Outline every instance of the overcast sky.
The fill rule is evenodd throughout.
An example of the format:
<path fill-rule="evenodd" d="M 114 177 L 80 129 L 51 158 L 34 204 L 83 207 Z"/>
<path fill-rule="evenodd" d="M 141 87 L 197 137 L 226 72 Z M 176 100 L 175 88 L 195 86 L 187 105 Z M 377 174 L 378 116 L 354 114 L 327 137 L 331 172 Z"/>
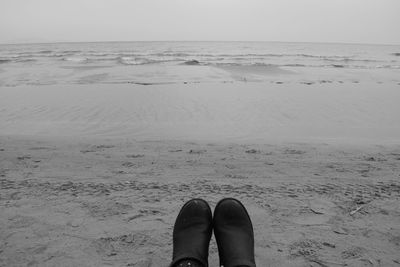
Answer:
<path fill-rule="evenodd" d="M 77 41 L 130 41 L 153 40 L 195 40 L 264 41 L 377 43 L 400 44 L 400 0 L 0 0 L 0 43 L 30 42 Z"/>

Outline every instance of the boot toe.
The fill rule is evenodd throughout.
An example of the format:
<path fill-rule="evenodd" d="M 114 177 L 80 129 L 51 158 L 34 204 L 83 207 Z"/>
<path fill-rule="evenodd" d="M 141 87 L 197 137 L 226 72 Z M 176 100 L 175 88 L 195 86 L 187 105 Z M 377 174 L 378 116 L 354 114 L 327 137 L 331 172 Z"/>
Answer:
<path fill-rule="evenodd" d="M 191 259 L 201 262 L 204 266 L 208 266 L 208 249 L 212 231 L 212 215 L 211 210 L 207 202 L 201 199 L 192 199 L 183 206 L 175 222 L 173 234 L 173 261 L 171 266 L 183 259 Z"/>
<path fill-rule="evenodd" d="M 254 253 L 254 235 L 251 220 L 246 209 L 241 202 L 235 199 L 229 198 L 220 201 L 217 205 L 214 212 L 214 232 L 216 237 L 220 259 L 220 264 L 226 267 L 241 266 L 255 266 Z"/>

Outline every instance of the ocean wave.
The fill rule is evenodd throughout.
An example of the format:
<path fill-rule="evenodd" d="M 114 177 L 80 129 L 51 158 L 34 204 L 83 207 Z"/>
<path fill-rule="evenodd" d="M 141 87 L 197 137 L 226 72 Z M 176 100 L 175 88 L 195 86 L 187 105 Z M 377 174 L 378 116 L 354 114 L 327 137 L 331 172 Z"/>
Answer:
<path fill-rule="evenodd" d="M 51 58 L 69 57 L 73 57 L 77 55 L 76 53 L 71 52 L 65 53 L 67 52 L 52 52 L 54 53 L 43 55 L 38 55 L 40 56 L 33 54 L 32 56 L 42 57 Z"/>
<path fill-rule="evenodd" d="M 170 57 L 188 57 L 193 56 L 192 54 L 180 52 L 170 53 L 172 52 L 164 52 L 160 53 L 155 53 L 150 55 L 155 56 L 161 56 L 165 57 L 163 56 Z"/>
<path fill-rule="evenodd" d="M 119 53 L 112 53 L 96 52 L 91 52 L 89 53 L 85 53 L 83 54 L 87 56 L 102 57 L 112 57 L 125 56 Z"/>
<path fill-rule="evenodd" d="M 361 65 L 347 64 L 349 65 L 341 64 L 310 64 L 306 65 L 302 64 L 283 64 L 285 65 L 280 65 L 278 66 L 285 67 L 299 67 L 318 68 L 337 68 L 356 69 L 399 69 L 400 67 L 400 66 L 396 65 Z"/>
<path fill-rule="evenodd" d="M 4 58 L 0 59 L 0 64 L 10 63 L 14 62 L 15 63 L 19 63 L 32 62 L 37 61 L 37 60 L 33 58 L 21 57 L 13 57 L 11 58 Z"/>
<path fill-rule="evenodd" d="M 73 53 L 55 53 L 48 56 L 48 57 L 52 58 L 56 58 L 65 57 L 72 56 L 75 54 Z"/>
<path fill-rule="evenodd" d="M 396 65 L 386 65 L 388 64 L 380 65 L 356 65 L 352 64 L 346 65 L 335 64 L 331 64 L 331 66 L 338 68 L 342 68 L 359 69 L 399 69 L 400 66 Z M 320 66 L 323 67 L 325 66 Z"/>
<path fill-rule="evenodd" d="M 29 62 L 34 62 L 38 60 L 31 58 L 21 58 L 14 61 L 17 62 L 22 63 Z"/>
<path fill-rule="evenodd" d="M 299 68 L 304 67 L 369 69 L 398 69 L 399 61 L 395 58 L 380 58 L 373 54 L 359 55 L 355 52 L 350 54 L 324 55 L 318 52 L 312 53 L 296 53 L 296 51 L 285 53 L 266 53 L 263 51 L 252 53 L 242 53 L 238 50 L 234 51 L 224 51 L 219 50 L 214 53 L 200 50 L 187 52 L 188 51 L 165 51 L 159 50 L 154 51 L 126 49 L 122 50 L 112 50 L 112 48 L 108 48 L 96 50 L 90 49 L 55 49 L 50 49 L 20 51 L 8 50 L 0 52 L 0 64 L 12 62 L 31 62 L 36 61 L 50 63 L 51 61 L 60 62 L 59 60 L 66 62 L 85 63 L 107 62 L 107 64 L 138 65 L 170 63 L 170 64 L 224 66 L 259 66 L 297 67 Z M 389 50 L 388 55 L 400 56 L 400 53 L 392 53 Z"/>
<path fill-rule="evenodd" d="M 188 60 L 190 61 L 186 61 L 182 64 L 187 65 L 200 65 L 201 63 L 197 60 Z"/>
<path fill-rule="evenodd" d="M 307 65 L 303 64 L 284 64 L 280 66 L 287 67 L 307 67 Z"/>
<path fill-rule="evenodd" d="M 233 67 L 264 67 L 269 68 L 292 67 L 296 67 L 303 68 L 301 67 L 312 68 L 337 68 L 360 69 L 381 69 L 379 68 L 388 69 L 399 69 L 400 67 L 399 65 L 372 65 L 366 66 L 368 65 L 344 64 L 299 64 L 293 63 L 276 64 L 262 63 L 256 62 L 258 63 L 204 63 L 204 65 L 208 65 L 220 67 L 224 67 L 224 66 L 228 67 L 232 66 Z"/>
<path fill-rule="evenodd" d="M 129 57 L 128 57 L 119 57 L 118 59 L 119 63 L 120 63 L 124 65 L 142 65 L 156 63 L 157 61 L 152 60 L 148 58 Z"/>
<path fill-rule="evenodd" d="M 230 54 L 194 54 L 190 56 L 208 56 L 215 57 L 213 56 L 222 57 L 245 57 L 243 58 L 250 57 L 296 57 L 315 58 L 321 59 L 325 58 L 340 59 L 347 58 L 349 57 L 330 55 L 315 55 L 311 54 L 295 53 L 251 53 L 239 54 L 234 53 Z"/>
<path fill-rule="evenodd" d="M 42 51 L 38 51 L 37 53 L 42 54 L 49 54 L 53 52 L 52 50 L 40 50 Z"/>
<path fill-rule="evenodd" d="M 70 53 L 58 52 L 47 50 L 43 50 L 45 51 L 31 52 L 22 52 L 15 55 L 7 55 L 7 57 L 20 58 L 44 58 L 63 57 L 76 55 L 74 53 Z"/>
<path fill-rule="evenodd" d="M 362 62 L 367 63 L 380 62 L 384 62 L 381 60 L 372 59 L 364 58 L 359 58 L 346 56 L 326 55 L 300 54 L 302 53 L 292 54 L 264 54 L 251 53 L 247 54 L 224 54 L 212 55 L 216 57 L 218 56 L 226 58 L 235 59 L 239 60 L 249 58 L 254 59 L 277 58 L 291 58 L 295 57 L 300 58 L 308 58 L 327 61 L 350 62 Z M 201 56 L 203 55 L 198 55 Z"/>
<path fill-rule="evenodd" d="M 281 66 L 282 65 L 277 64 L 273 64 L 256 62 L 257 63 L 217 63 L 211 64 L 209 65 L 214 65 L 220 67 L 256 67 L 277 68 Z"/>
<path fill-rule="evenodd" d="M 322 55 L 302 53 L 234 53 L 230 54 L 224 53 L 196 53 L 174 52 L 147 53 L 120 51 L 95 51 L 73 50 L 41 50 L 36 52 L 23 52 L 19 53 L 14 57 L 35 58 L 62 58 L 66 61 L 82 62 L 89 61 L 110 61 L 115 60 L 119 63 L 127 65 L 139 65 L 155 63 L 160 63 L 169 61 L 184 62 L 193 60 L 197 60 L 203 62 L 236 62 L 251 63 L 255 61 L 267 63 L 270 61 L 277 62 L 282 61 L 289 64 L 302 64 L 306 65 L 312 62 L 328 62 L 337 65 L 346 65 L 352 63 L 368 64 L 373 63 L 378 63 L 383 64 L 388 63 L 388 61 L 369 58 L 359 58 L 351 56 L 337 55 Z M 6 55 L 6 58 L 10 58 L 10 55 Z"/>
<path fill-rule="evenodd" d="M 234 53 L 230 54 L 222 53 L 223 54 L 217 53 L 214 54 L 210 53 L 194 53 L 174 52 L 176 53 L 168 52 L 159 52 L 161 53 L 157 53 L 143 54 L 143 56 L 149 55 L 147 56 L 171 57 L 225 57 L 223 58 L 229 57 L 227 58 L 236 57 L 289 57 L 297 56 L 310 57 L 314 57 L 318 58 L 321 57 L 316 55 L 300 54 L 284 54 L 262 53 L 246 53 L 242 54 Z"/>
<path fill-rule="evenodd" d="M 83 51 L 80 50 L 64 50 L 59 53 L 79 53 Z"/>
<path fill-rule="evenodd" d="M 188 58 L 199 58 L 207 61 L 230 60 L 236 61 L 257 60 L 264 61 L 269 59 L 274 58 L 278 60 L 310 60 L 317 61 L 340 62 L 347 63 L 358 62 L 367 64 L 370 63 L 384 63 L 384 60 L 380 60 L 369 58 L 358 58 L 355 56 L 333 55 L 322 55 L 299 53 L 281 53 L 283 54 L 275 53 L 246 53 L 242 54 L 238 53 L 228 54 L 224 53 L 214 54 L 204 54 L 200 53 L 186 54 L 177 53 L 175 54 L 169 54 L 167 55 L 159 54 L 165 56 L 180 56 Z"/>
<path fill-rule="evenodd" d="M 66 57 L 61 60 L 65 61 L 74 62 L 80 63 L 87 62 L 90 60 L 88 58 L 84 57 Z"/>
<path fill-rule="evenodd" d="M 380 65 L 376 66 L 376 68 L 391 69 L 400 69 L 400 65 Z"/>

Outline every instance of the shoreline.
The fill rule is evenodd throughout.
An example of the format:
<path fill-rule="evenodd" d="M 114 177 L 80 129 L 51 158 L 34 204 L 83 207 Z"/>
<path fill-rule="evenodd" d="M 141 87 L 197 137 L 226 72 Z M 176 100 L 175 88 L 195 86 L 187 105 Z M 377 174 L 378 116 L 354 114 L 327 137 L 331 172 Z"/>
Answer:
<path fill-rule="evenodd" d="M 196 140 L 252 143 L 277 142 L 296 142 L 382 144 L 395 144 L 400 142 L 400 125 L 396 115 L 400 113 L 400 109 L 397 101 L 400 97 L 400 92 L 397 85 L 365 83 L 353 84 L 299 84 L 237 83 L 235 84 L 200 84 L 143 86 L 135 85 L 86 85 L 22 86 L 10 88 L 3 87 L 0 91 L 0 105 L 2 109 L 0 116 L 1 135 L 52 136 L 103 138 L 130 138 L 138 140 Z"/>

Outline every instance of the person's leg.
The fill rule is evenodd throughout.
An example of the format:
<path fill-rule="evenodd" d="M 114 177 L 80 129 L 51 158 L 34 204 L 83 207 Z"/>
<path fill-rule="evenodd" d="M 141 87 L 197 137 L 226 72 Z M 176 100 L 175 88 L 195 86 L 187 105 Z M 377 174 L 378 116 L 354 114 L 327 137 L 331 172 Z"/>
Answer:
<path fill-rule="evenodd" d="M 241 202 L 232 198 L 227 198 L 220 201 L 215 208 L 213 221 L 214 231 L 218 247 L 220 262 L 224 267 L 237 267 L 241 266 L 246 267 L 256 267 L 254 256 L 254 235 L 251 221 L 247 211 Z"/>
<path fill-rule="evenodd" d="M 171 267 L 175 267 L 179 266 L 186 267 L 208 267 L 208 250 L 212 232 L 212 215 L 211 210 L 207 202 L 201 199 L 192 199 L 185 204 L 180 211 L 176 219 L 173 232 L 173 253 Z"/>

